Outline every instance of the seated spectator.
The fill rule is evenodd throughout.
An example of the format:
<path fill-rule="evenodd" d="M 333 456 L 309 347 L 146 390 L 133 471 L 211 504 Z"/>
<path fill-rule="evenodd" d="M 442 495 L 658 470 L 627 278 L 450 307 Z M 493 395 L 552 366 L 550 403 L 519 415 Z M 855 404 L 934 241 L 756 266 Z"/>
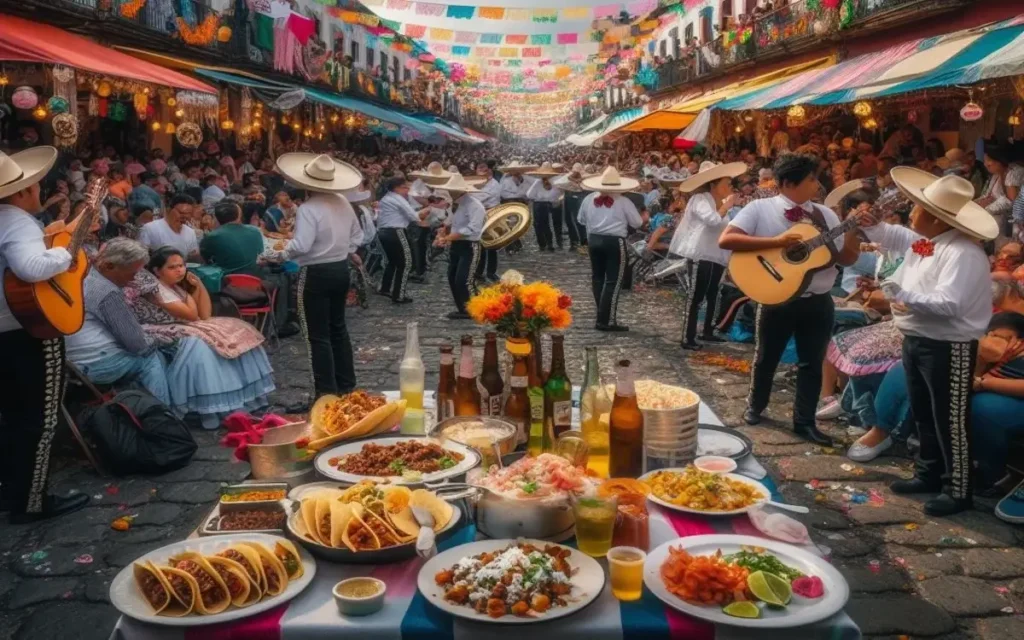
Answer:
<path fill-rule="evenodd" d="M 163 203 L 162 198 L 158 190 L 158 180 L 156 174 L 149 172 L 145 172 L 132 176 L 133 186 L 131 193 L 128 197 L 127 204 L 133 209 L 137 207 L 141 207 L 150 209 L 156 213 L 161 211 L 163 207 Z"/>
<path fill-rule="evenodd" d="M 109 195 L 120 200 L 123 203 L 127 203 L 129 195 L 132 193 L 133 189 L 122 168 L 115 168 L 110 169 L 109 176 L 110 183 L 109 188 Z"/>
<path fill-rule="evenodd" d="M 100 239 L 104 241 L 123 236 L 134 239 L 137 234 L 138 230 L 130 221 L 127 207 L 117 205 L 110 208 L 108 221 L 100 233 Z"/>
<path fill-rule="evenodd" d="M 200 251 L 204 260 L 218 266 L 227 274 L 241 273 L 261 277 L 262 273 L 257 261 L 264 251 L 264 243 L 262 233 L 256 228 L 243 223 L 243 209 L 235 201 L 223 201 L 215 207 L 215 216 L 219 227 L 205 235 L 200 243 Z"/>
<path fill-rule="evenodd" d="M 290 194 L 285 191 L 280 191 L 275 194 L 273 204 L 267 208 L 263 218 L 264 227 L 267 231 L 274 232 L 282 232 L 285 220 L 290 217 L 294 217 L 297 207 L 292 201 Z"/>
<path fill-rule="evenodd" d="M 980 488 L 991 487 L 1003 479 L 1006 472 L 1007 455 L 1011 439 L 1024 434 L 1024 341 L 1024 315 L 1003 311 L 992 317 L 986 336 L 979 341 L 978 358 L 971 409 L 972 448 L 975 454 L 978 484 Z"/>
<path fill-rule="evenodd" d="M 170 206 L 163 218 L 155 220 L 143 226 L 139 235 L 139 240 L 151 250 L 168 245 L 173 247 L 188 257 L 189 261 L 198 261 L 200 256 L 197 237 L 194 229 L 186 224 L 192 217 L 192 210 L 196 203 L 194 199 L 186 195 L 177 195 L 171 201 Z"/>
<path fill-rule="evenodd" d="M 202 206 L 206 211 L 211 211 L 215 205 L 224 199 L 227 195 L 223 189 L 225 182 L 223 178 L 214 172 L 204 176 L 201 183 L 203 188 L 201 199 Z"/>

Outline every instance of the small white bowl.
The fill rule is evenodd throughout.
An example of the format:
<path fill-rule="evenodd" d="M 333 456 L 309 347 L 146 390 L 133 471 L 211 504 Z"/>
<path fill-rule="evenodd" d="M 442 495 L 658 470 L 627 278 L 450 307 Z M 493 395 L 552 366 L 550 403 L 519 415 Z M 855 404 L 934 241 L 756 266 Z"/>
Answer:
<path fill-rule="evenodd" d="M 719 474 L 730 473 L 734 471 L 738 467 L 734 459 L 722 456 L 702 456 L 695 459 L 693 463 L 696 468 L 707 473 Z"/>
<path fill-rule="evenodd" d="M 383 608 L 387 586 L 383 581 L 368 577 L 355 577 L 338 582 L 334 587 L 332 592 L 340 614 L 350 616 L 362 616 L 374 614 Z M 369 582 L 375 584 L 379 590 L 374 595 L 362 597 L 345 596 L 340 594 L 340 589 L 343 585 L 353 582 Z"/>

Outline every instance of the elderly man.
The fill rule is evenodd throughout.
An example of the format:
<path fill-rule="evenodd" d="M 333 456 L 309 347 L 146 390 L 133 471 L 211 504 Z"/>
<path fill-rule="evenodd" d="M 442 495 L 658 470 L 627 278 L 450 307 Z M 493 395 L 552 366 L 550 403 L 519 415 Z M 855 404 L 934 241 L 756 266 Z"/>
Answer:
<path fill-rule="evenodd" d="M 171 404 L 164 360 L 152 341 L 147 337 L 129 305 L 122 289 L 130 283 L 149 258 L 146 246 L 127 238 L 116 238 L 109 241 L 97 255 L 92 269 L 84 282 L 84 294 L 86 317 L 82 329 L 67 338 L 67 356 L 93 383 L 112 384 L 121 380 L 134 379 L 164 404 Z"/>

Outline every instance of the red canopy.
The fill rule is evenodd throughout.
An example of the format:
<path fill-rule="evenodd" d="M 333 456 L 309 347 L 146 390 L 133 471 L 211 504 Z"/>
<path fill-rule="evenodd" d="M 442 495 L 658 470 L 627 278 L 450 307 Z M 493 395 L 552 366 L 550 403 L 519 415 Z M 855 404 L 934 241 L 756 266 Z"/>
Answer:
<path fill-rule="evenodd" d="M 62 64 L 88 71 L 176 88 L 216 94 L 215 88 L 182 74 L 124 54 L 67 31 L 52 26 L 7 15 L 0 15 L 0 61 L 16 61 L 53 64 Z"/>

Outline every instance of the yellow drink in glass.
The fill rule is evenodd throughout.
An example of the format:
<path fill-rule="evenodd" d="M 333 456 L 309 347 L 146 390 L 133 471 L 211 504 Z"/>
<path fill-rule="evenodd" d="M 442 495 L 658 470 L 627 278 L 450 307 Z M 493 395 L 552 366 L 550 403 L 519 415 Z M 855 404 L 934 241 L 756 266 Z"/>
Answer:
<path fill-rule="evenodd" d="M 642 595 L 645 552 L 639 549 L 631 547 L 616 547 L 608 551 L 607 556 L 612 592 L 615 597 L 622 601 L 632 601 L 640 599 Z"/>
<path fill-rule="evenodd" d="M 582 552 L 593 557 L 604 557 L 610 549 L 617 512 L 617 502 L 615 496 L 609 498 L 583 497 L 575 499 L 573 503 L 575 519 L 575 529 L 578 549 Z"/>

